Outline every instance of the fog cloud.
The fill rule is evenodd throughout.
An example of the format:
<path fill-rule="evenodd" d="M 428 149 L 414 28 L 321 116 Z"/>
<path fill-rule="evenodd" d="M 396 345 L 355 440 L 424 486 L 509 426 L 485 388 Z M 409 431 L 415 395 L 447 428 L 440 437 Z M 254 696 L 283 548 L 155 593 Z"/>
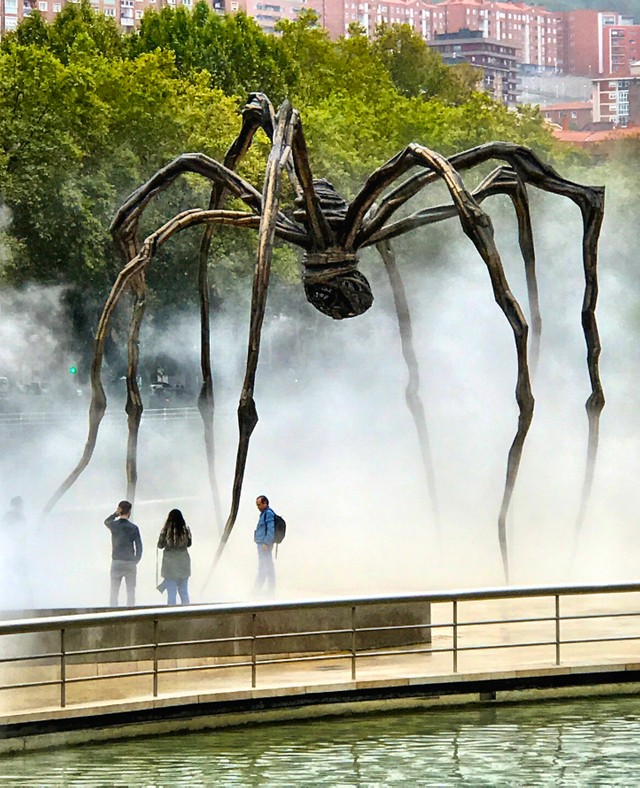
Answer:
<path fill-rule="evenodd" d="M 277 562 L 279 597 L 395 592 L 503 584 L 496 526 L 509 448 L 516 428 L 515 351 L 511 329 L 494 301 L 486 268 L 455 220 L 447 224 L 446 258 L 426 259 L 423 229 L 395 244 L 410 303 L 438 489 L 440 523 L 434 521 L 413 424 L 404 402 L 406 376 L 390 292 L 381 260 L 371 251 L 364 255 L 361 268 L 373 283 L 376 301 L 370 311 L 358 319 L 336 322 L 315 313 L 300 290 L 290 295 L 290 307 L 267 317 L 255 395 L 260 420 L 252 437 L 238 521 L 223 559 L 207 587 L 203 587 L 217 542 L 218 526 L 212 512 L 199 416 L 163 421 L 146 410 L 140 434 L 138 493 L 133 518 L 141 528 L 146 551 L 139 572 L 138 603 L 161 602 L 155 588 L 155 541 L 169 508 L 181 508 L 194 533 L 192 601 L 249 598 L 257 565 L 252 533 L 257 517 L 255 495 L 266 494 L 289 525 Z M 533 199 L 543 330 L 540 362 L 534 383 L 536 408 L 508 523 L 513 583 L 526 584 L 634 579 L 640 540 L 637 534 L 638 490 L 638 350 L 632 240 L 616 220 L 616 195 L 613 183 L 601 243 L 599 322 L 603 348 L 602 375 L 606 398 L 594 492 L 582 534 L 574 551 L 574 535 L 586 450 L 587 426 L 584 404 L 590 392 L 580 317 L 583 288 L 580 211 L 566 200 L 545 195 Z M 47 410 L 59 415 L 45 424 L 6 428 L 0 487 L 1 496 L 24 495 L 30 514 L 31 602 L 40 606 L 87 606 L 107 603 L 110 536 L 101 523 L 125 492 L 126 419 L 121 404 L 112 399 L 91 465 L 46 521 L 38 515 L 45 501 L 79 459 L 86 436 L 87 395 L 71 402 L 46 401 Z M 222 499 L 228 507 L 237 439 L 236 410 L 246 355 L 248 315 L 236 309 L 214 317 L 213 333 L 218 469 Z M 63 358 L 57 324 L 59 290 L 12 295 L 10 318 L 3 295 L 2 363 L 11 368 L 22 354 Z M 166 333 L 143 332 L 142 358 L 157 352 L 197 371 L 199 328 L 195 312 L 177 315 Z M 506 199 L 487 202 L 513 291 L 526 307 L 524 280 L 512 209 Z M 272 303 L 283 303 L 284 293 L 273 293 Z M 73 409 L 73 418 L 58 417 Z"/>

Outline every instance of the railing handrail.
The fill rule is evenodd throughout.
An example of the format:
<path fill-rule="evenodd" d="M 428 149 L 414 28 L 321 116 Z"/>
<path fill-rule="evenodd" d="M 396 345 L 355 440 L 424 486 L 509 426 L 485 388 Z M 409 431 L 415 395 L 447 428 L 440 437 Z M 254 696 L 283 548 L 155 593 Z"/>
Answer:
<path fill-rule="evenodd" d="M 40 411 L 6 412 L 0 413 L 0 425 L 18 425 L 52 423 L 59 421 L 80 420 L 86 420 L 87 416 L 86 408 L 80 409 L 64 408 L 56 411 Z M 142 418 L 149 420 L 181 420 L 194 419 L 200 415 L 197 406 L 171 407 L 164 408 L 148 406 L 143 411 Z M 126 420 L 125 410 L 118 410 L 114 408 L 105 413 L 104 418 L 110 420 L 119 418 Z"/>
<path fill-rule="evenodd" d="M 416 594 L 403 594 L 380 596 L 340 597 L 285 600 L 281 601 L 201 604 L 176 607 L 152 607 L 122 611 L 106 611 L 89 614 L 85 613 L 12 620 L 0 623 L 0 636 L 5 635 L 84 627 L 102 624 L 114 624 L 185 618 L 204 617 L 214 614 L 236 614 L 298 609 L 311 609 L 325 607 L 358 607 L 385 604 L 461 602 L 505 599 L 627 593 L 640 592 L 640 582 L 611 584 L 508 587 L 441 591 Z"/>

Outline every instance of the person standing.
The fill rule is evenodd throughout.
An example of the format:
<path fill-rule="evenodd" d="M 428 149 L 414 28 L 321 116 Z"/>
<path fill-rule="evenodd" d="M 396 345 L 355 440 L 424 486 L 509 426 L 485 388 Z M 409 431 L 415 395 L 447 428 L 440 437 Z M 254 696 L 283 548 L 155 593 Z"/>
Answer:
<path fill-rule="evenodd" d="M 132 505 L 129 501 L 123 500 L 118 505 L 116 511 L 105 519 L 104 524 L 111 531 L 112 547 L 110 606 L 117 607 L 120 586 L 123 577 L 125 581 L 127 597 L 127 607 L 135 606 L 135 594 L 137 566 L 142 556 L 142 542 L 138 526 L 131 522 L 129 518 L 132 510 Z"/>
<path fill-rule="evenodd" d="M 256 499 L 256 505 L 260 514 L 254 534 L 254 541 L 257 545 L 258 557 L 258 570 L 254 588 L 254 592 L 260 592 L 266 583 L 268 593 L 272 593 L 275 589 L 275 570 L 273 560 L 273 550 L 275 535 L 275 514 L 269 506 L 269 501 L 266 496 L 262 495 Z"/>
<path fill-rule="evenodd" d="M 11 499 L 8 511 L 4 514 L 2 522 L 4 526 L 15 526 L 19 528 L 23 527 L 25 523 L 24 504 L 22 497 L 16 496 Z"/>
<path fill-rule="evenodd" d="M 15 496 L 10 501 L 9 508 L 3 516 L 2 521 L 3 548 L 0 554 L 0 573 L 3 579 L 3 585 L 0 591 L 0 607 L 26 610 L 33 607 L 31 588 L 31 564 L 35 551 L 24 510 L 24 502 L 21 496 Z"/>
<path fill-rule="evenodd" d="M 189 604 L 188 580 L 191 573 L 191 564 L 188 549 L 192 544 L 192 537 L 189 529 L 180 510 L 174 509 L 169 512 L 166 522 L 160 533 L 157 548 L 163 550 L 163 555 L 161 571 L 163 582 L 157 587 L 160 592 L 167 590 L 167 605 L 175 605 L 178 593 L 182 604 Z"/>

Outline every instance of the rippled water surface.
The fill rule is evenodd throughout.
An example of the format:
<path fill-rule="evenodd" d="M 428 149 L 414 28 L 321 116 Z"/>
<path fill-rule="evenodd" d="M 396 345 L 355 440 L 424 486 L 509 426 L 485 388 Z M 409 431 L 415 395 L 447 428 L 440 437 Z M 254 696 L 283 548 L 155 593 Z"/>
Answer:
<path fill-rule="evenodd" d="M 5 757 L 0 760 L 0 783 L 8 785 L 192 786 L 203 785 L 351 786 L 404 785 L 445 786 L 632 786 L 640 784 L 640 698 L 621 697 L 558 703 L 554 702 L 475 709 L 444 709 L 241 728 L 216 732 L 175 735 Z"/>

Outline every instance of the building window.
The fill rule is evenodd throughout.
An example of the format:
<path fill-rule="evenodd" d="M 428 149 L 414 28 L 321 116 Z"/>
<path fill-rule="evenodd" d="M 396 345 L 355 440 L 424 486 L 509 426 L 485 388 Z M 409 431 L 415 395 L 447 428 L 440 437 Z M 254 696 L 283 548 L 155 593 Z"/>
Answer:
<path fill-rule="evenodd" d="M 44 0 L 40 0 L 38 4 L 38 7 L 40 11 L 42 11 L 46 12 L 48 9 L 48 3 L 43 1 Z"/>

